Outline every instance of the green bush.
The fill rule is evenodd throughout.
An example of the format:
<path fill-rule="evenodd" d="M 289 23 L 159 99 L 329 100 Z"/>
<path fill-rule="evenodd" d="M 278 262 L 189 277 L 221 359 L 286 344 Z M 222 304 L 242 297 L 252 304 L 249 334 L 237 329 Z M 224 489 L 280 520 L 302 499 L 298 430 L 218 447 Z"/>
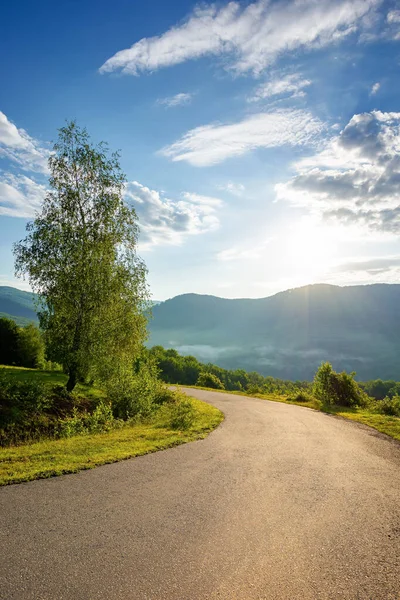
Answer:
<path fill-rule="evenodd" d="M 179 430 L 186 430 L 190 428 L 193 424 L 196 415 L 196 411 L 194 407 L 192 402 L 188 399 L 183 397 L 184 398 L 178 398 L 176 402 L 171 405 L 170 409 L 170 413 L 169 424 L 172 429 Z"/>
<path fill-rule="evenodd" d="M 394 396 L 393 398 L 387 397 L 381 400 L 376 401 L 375 406 L 376 409 L 379 413 L 390 416 L 395 416 L 400 417 L 400 396 Z"/>
<path fill-rule="evenodd" d="M 72 412 L 72 416 L 67 417 L 59 421 L 58 437 L 71 437 L 77 435 L 99 433 L 109 431 L 121 425 L 121 421 L 114 418 L 111 407 L 111 404 L 104 401 L 100 401 L 92 413 L 84 412 L 81 414 L 75 406 Z"/>
<path fill-rule="evenodd" d="M 225 389 L 225 387 L 221 380 L 215 375 L 211 373 L 207 372 L 202 372 L 199 376 L 196 385 L 202 387 L 206 387 L 216 389 Z"/>
<path fill-rule="evenodd" d="M 154 360 L 143 355 L 136 360 L 134 365 L 122 363 L 116 366 L 110 378 L 103 382 L 108 396 L 112 404 L 114 415 L 125 420 L 135 418 L 140 418 L 149 416 L 157 407 L 162 401 L 165 395 L 163 383 L 157 378 L 158 372 Z"/>
<path fill-rule="evenodd" d="M 314 401 L 315 399 L 313 396 L 304 391 L 300 391 L 288 397 L 288 400 L 294 402 L 298 402 L 305 403 Z"/>
<path fill-rule="evenodd" d="M 345 407 L 366 406 L 368 403 L 368 397 L 354 379 L 354 374 L 347 374 L 346 372 L 338 373 L 334 371 L 330 363 L 326 362 L 321 364 L 314 377 L 313 392 L 316 398 L 326 404 L 332 406 L 336 405 Z"/>

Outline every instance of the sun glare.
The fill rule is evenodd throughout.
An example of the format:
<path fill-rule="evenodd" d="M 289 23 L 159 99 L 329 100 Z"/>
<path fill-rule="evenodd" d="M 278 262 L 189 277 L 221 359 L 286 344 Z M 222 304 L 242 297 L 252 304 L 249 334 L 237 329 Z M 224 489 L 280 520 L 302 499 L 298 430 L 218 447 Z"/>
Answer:
<path fill-rule="evenodd" d="M 282 239 L 283 245 L 283 260 L 288 268 L 290 268 L 295 272 L 296 278 L 306 279 L 310 282 L 322 275 L 329 269 L 337 254 L 337 250 L 338 242 L 336 228 L 324 226 L 317 222 L 309 219 L 305 219 L 300 221 L 287 231 L 286 237 Z"/>

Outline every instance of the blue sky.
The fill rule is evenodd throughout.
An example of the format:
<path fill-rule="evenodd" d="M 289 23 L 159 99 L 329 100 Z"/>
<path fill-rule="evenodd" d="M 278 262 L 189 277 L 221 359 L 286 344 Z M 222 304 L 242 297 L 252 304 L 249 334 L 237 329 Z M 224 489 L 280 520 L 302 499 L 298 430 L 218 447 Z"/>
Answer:
<path fill-rule="evenodd" d="M 187 1 L 141 3 L 130 0 L 42 2 L 23 1 L 2 7 L 0 42 L 3 59 L 0 65 L 0 284 L 27 287 L 13 276 L 12 242 L 22 239 L 27 221 L 39 207 L 46 189 L 46 161 L 58 128 L 71 117 L 87 127 L 94 141 L 107 140 L 112 148 L 121 150 L 123 168 L 127 176 L 126 201 L 135 205 L 141 224 L 140 253 L 147 263 L 153 297 L 163 299 L 185 292 L 208 293 L 228 297 L 260 297 L 303 284 L 317 282 L 348 284 L 400 281 L 400 12 L 397 3 L 377 0 L 318 0 L 234 2 L 197 4 Z"/>

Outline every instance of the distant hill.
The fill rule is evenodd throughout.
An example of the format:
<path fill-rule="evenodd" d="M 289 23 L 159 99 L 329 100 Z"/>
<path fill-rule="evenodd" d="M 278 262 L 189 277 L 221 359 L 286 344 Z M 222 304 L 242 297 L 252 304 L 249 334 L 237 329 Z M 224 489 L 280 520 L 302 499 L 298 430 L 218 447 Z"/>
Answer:
<path fill-rule="evenodd" d="M 150 344 L 176 348 L 183 354 L 192 354 L 201 360 L 213 362 L 225 368 L 241 368 L 258 371 L 265 375 L 293 379 L 310 379 L 322 360 L 329 360 L 337 370 L 356 371 L 359 379 L 400 379 L 400 285 L 374 285 L 343 287 L 320 284 L 290 290 L 263 299 L 224 299 L 212 296 L 186 294 L 161 303 L 153 308 L 153 319 L 150 324 Z"/>
<path fill-rule="evenodd" d="M 17 289 L 12 287 L 4 286 L 0 286 L 0 317 L 6 317 L 11 318 L 16 321 L 17 324 L 22 326 L 30 323 L 38 321 L 36 312 L 34 306 L 34 302 L 35 294 Z"/>
<path fill-rule="evenodd" d="M 286 379 L 311 379 L 321 361 L 330 360 L 336 370 L 356 371 L 358 378 L 363 380 L 379 378 L 400 380 L 400 285 L 385 284 L 343 287 L 319 284 L 290 290 L 263 299 L 225 299 L 213 296 L 192 294 L 181 295 L 153 306 L 153 318 L 149 323 L 150 333 L 149 344 L 175 348 L 183 354 L 192 354 L 202 361 L 214 363 L 226 368 L 240 368 Z M 9 287 L 0 287 L 0 316 L 9 316 L 22 326 L 37 319 L 33 302 L 34 294 Z"/>

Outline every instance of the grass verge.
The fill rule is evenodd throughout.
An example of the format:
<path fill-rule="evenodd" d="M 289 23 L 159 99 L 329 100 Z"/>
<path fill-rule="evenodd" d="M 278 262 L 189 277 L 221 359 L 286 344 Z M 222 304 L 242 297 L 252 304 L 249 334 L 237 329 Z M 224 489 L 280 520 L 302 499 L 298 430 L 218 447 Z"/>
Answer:
<path fill-rule="evenodd" d="M 61 371 L 49 371 L 19 367 L 8 366 L 0 365 L 0 374 L 3 373 L 8 377 L 22 382 L 35 380 L 41 383 L 52 385 L 65 385 L 68 379 L 67 375 Z M 79 395 L 83 395 L 86 397 L 101 398 L 106 396 L 103 391 L 95 387 L 80 383 L 79 382 L 76 386 L 74 391 Z"/>
<path fill-rule="evenodd" d="M 326 406 L 322 405 L 318 401 L 302 402 L 297 402 L 289 400 L 286 396 L 282 396 L 270 394 L 255 394 L 251 395 L 245 392 L 237 391 L 218 390 L 209 388 L 196 388 L 196 386 L 179 386 L 196 389 L 202 389 L 208 391 L 238 395 L 248 397 L 254 397 L 266 400 L 288 404 L 292 404 L 303 407 L 309 408 L 351 420 L 366 425 L 399 441 L 400 441 L 400 417 L 383 415 L 361 408 L 349 408 Z"/>
<path fill-rule="evenodd" d="M 77 436 L 65 439 L 47 440 L 19 446 L 0 448 L 0 485 L 6 485 L 66 474 L 134 457 L 206 437 L 208 433 L 217 427 L 223 419 L 223 413 L 212 406 L 191 397 L 196 413 L 196 417 L 191 427 L 185 431 L 178 431 L 167 427 L 161 415 L 151 423 L 143 424 L 127 425 L 121 428 L 107 433 Z"/>

